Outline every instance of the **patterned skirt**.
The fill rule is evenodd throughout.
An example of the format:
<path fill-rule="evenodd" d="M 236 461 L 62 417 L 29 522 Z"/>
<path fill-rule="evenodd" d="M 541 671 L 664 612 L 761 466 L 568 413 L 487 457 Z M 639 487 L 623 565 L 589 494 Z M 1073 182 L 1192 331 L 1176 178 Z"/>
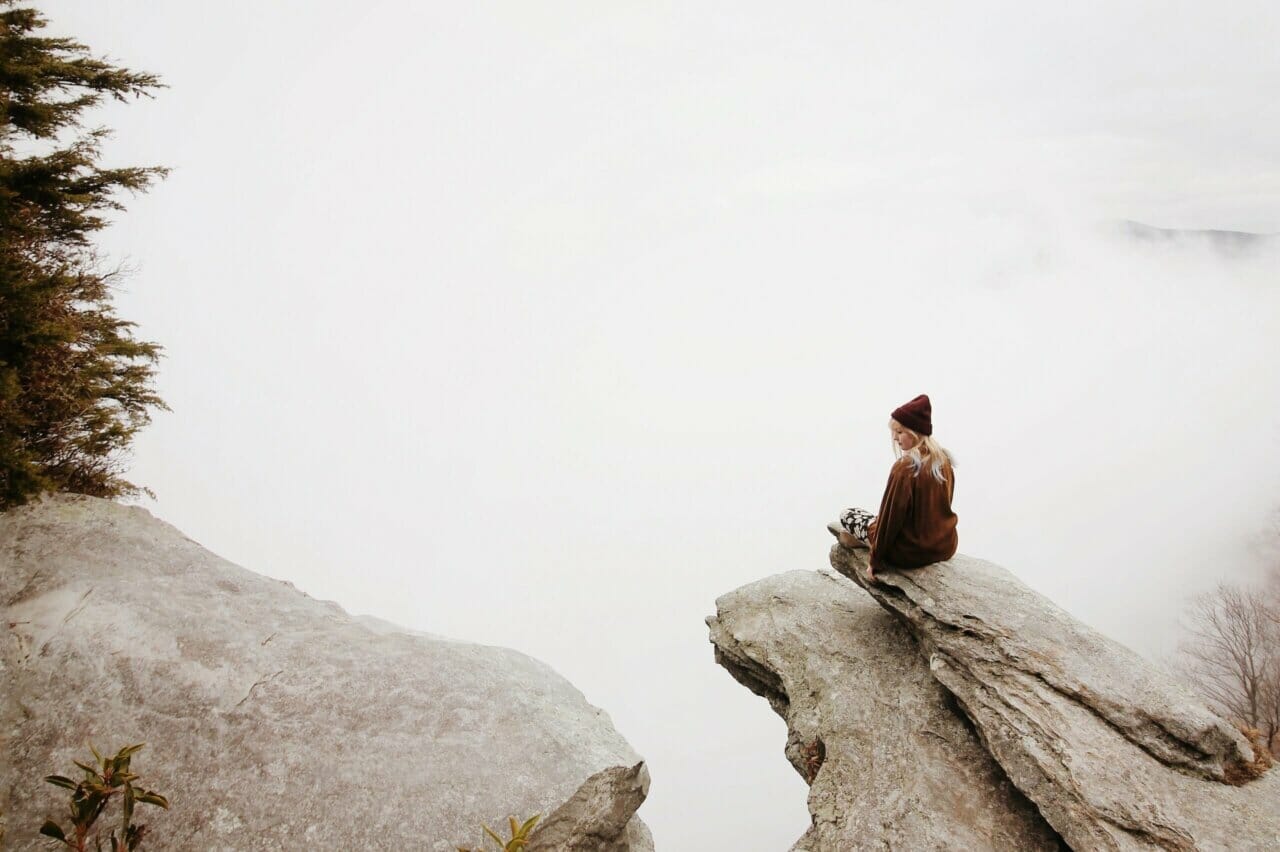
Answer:
<path fill-rule="evenodd" d="M 869 524 L 875 519 L 876 515 L 859 508 L 848 508 L 841 514 L 840 521 L 843 528 L 860 541 L 869 544 L 868 531 Z"/>

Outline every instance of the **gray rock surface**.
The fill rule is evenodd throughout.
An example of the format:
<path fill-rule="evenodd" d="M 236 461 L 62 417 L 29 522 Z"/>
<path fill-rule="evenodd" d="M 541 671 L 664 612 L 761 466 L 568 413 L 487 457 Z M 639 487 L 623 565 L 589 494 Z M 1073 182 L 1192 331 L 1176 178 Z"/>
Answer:
<path fill-rule="evenodd" d="M 1030 850 L 1059 848 L 1059 840 L 1030 803 L 1013 788 L 923 663 L 908 631 L 845 578 L 822 573 L 797 571 L 764 579 L 718 598 L 716 615 L 707 619 L 716 660 L 741 682 L 766 699 L 788 724 L 787 758 L 810 785 L 808 802 L 813 824 L 792 850 Z"/>
<path fill-rule="evenodd" d="M 613 767 L 603 770 L 588 778 L 574 795 L 540 823 L 525 852 L 622 852 L 652 844 L 646 828 L 632 816 L 647 796 L 650 781 L 647 769 L 642 761 L 631 767 Z"/>
<path fill-rule="evenodd" d="M 934 677 L 955 697 L 1006 774 L 1074 849 L 1280 849 L 1280 773 L 1269 773 L 1240 787 L 1227 784 L 1254 755 L 1248 742 L 1168 672 L 1076 620 L 995 564 L 963 556 L 915 571 L 879 573 L 876 584 L 866 580 L 866 551 L 833 546 L 832 566 L 859 584 L 912 631 Z"/>
<path fill-rule="evenodd" d="M 602 770 L 636 771 L 639 758 L 598 708 L 548 666 L 516 651 L 418 635 L 351 617 L 338 607 L 224 561 L 144 510 L 94 498 L 63 496 L 0 513 L 0 596 L 6 633 L 0 666 L 0 805 L 6 825 L 6 849 L 46 849 L 35 833 L 45 816 L 62 816 L 66 799 L 42 776 L 73 772 L 91 740 L 101 751 L 136 742 L 148 743 L 133 762 L 145 785 L 170 796 L 172 810 L 142 809 L 155 833 L 146 848 L 194 850 L 408 849 L 436 851 L 479 842 L 482 823 L 505 827 L 507 815 L 551 814 Z M 609 812 L 605 832 L 621 822 L 629 842 L 581 849 L 653 849 L 647 831 L 633 814 L 648 786 L 631 787 Z"/>

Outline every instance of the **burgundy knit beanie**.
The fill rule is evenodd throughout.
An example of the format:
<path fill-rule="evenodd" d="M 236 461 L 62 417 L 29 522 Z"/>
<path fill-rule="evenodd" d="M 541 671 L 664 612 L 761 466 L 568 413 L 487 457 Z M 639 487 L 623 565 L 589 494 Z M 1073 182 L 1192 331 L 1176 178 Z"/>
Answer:
<path fill-rule="evenodd" d="M 922 394 L 894 410 L 891 415 L 893 419 L 903 426 L 922 435 L 928 436 L 932 434 L 931 412 L 931 404 L 927 395 Z"/>

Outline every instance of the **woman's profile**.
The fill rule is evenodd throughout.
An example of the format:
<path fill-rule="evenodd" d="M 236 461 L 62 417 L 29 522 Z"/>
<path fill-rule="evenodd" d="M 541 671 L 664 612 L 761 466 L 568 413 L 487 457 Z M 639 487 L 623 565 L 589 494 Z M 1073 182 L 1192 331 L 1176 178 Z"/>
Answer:
<path fill-rule="evenodd" d="M 952 558 L 958 546 L 957 517 L 950 507 L 954 490 L 954 463 L 950 453 L 932 437 L 931 404 L 927 395 L 920 395 L 893 411 L 889 423 L 897 459 L 890 472 L 878 515 L 859 508 L 849 508 L 842 513 L 839 523 L 828 524 L 829 528 L 846 547 L 870 547 L 868 575 L 873 582 L 877 570 L 911 569 Z"/>

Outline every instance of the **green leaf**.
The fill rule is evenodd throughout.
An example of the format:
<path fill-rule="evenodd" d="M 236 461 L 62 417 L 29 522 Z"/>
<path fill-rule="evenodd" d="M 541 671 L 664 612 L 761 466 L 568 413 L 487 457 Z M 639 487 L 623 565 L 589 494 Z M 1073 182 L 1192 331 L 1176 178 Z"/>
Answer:
<path fill-rule="evenodd" d="M 536 814 L 531 817 L 521 826 L 520 833 L 522 837 L 527 835 L 529 833 L 540 818 L 540 814 Z"/>
<path fill-rule="evenodd" d="M 110 760 L 114 771 L 118 774 L 123 774 L 128 772 L 131 760 L 131 756 L 144 746 L 144 744 L 135 744 L 137 745 L 127 746 L 119 750 L 115 756 Z"/>
<path fill-rule="evenodd" d="M 104 799 L 109 797 L 115 790 L 111 787 L 95 781 L 87 780 L 80 785 L 78 789 L 83 792 L 85 797 L 89 799 Z"/>
<path fill-rule="evenodd" d="M 484 830 L 492 839 L 498 843 L 500 847 L 505 847 L 505 843 L 501 837 L 486 825 L 482 826 Z"/>
<path fill-rule="evenodd" d="M 158 806 L 164 809 L 168 809 L 169 803 L 166 797 L 153 791 L 142 790 L 144 791 L 134 791 L 134 797 L 136 801 Z"/>
<path fill-rule="evenodd" d="M 89 777 L 98 778 L 102 776 L 98 767 L 93 766 L 77 761 L 73 761 L 75 765 L 85 771 Z"/>
<path fill-rule="evenodd" d="M 44 780 L 48 783 L 68 789 L 75 790 L 78 784 L 70 779 L 63 776 L 53 775 L 46 776 Z"/>
<path fill-rule="evenodd" d="M 46 820 L 38 832 L 41 834 L 64 842 L 66 842 L 65 834 L 58 824 L 50 820 Z"/>

